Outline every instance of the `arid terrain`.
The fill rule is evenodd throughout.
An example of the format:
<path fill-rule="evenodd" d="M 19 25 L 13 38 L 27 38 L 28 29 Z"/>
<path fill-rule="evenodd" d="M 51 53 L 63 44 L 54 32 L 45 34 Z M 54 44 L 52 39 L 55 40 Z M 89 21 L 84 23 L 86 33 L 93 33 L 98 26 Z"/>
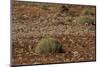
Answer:
<path fill-rule="evenodd" d="M 71 62 L 90 61 L 95 61 L 96 59 L 96 17 L 95 19 L 96 11 L 95 12 L 96 8 L 95 6 L 88 6 L 76 5 L 66 4 L 68 5 L 60 4 L 41 3 L 23 2 L 17 2 L 13 1 L 12 4 L 12 26 L 11 24 L 12 30 L 12 64 L 16 65 L 19 64 L 17 65 L 23 64 L 21 65 L 32 64 L 47 64 L 54 63 Z M 35 53 L 35 48 L 37 45 L 37 44 L 41 38 L 43 38 L 48 37 L 46 36 L 52 37 L 58 40 L 62 45 L 65 52 L 63 53 L 55 53 L 43 54 L 39 54 Z"/>

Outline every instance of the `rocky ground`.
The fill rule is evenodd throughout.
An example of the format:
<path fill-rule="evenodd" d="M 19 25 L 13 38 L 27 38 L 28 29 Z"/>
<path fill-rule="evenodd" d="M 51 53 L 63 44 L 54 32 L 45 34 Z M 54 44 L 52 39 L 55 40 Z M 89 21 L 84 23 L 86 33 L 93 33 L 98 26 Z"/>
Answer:
<path fill-rule="evenodd" d="M 43 64 L 56 63 L 67 62 L 71 62 L 90 61 L 95 61 L 96 59 L 96 32 L 95 28 L 96 24 L 95 20 L 95 6 L 88 6 L 74 5 L 70 5 L 52 4 L 46 4 L 23 2 L 16 2 L 14 1 L 12 5 L 13 5 L 12 10 L 12 64 L 33 64 Z M 41 38 L 48 37 L 48 36 L 51 37 L 56 38 L 62 45 L 65 52 L 63 53 L 44 54 L 38 54 L 34 52 L 34 50 L 37 44 Z M 81 18 L 79 17 L 87 17 L 87 19 L 80 20 Z M 87 20 L 88 18 L 91 20 Z M 83 22 L 85 20 L 87 21 Z"/>

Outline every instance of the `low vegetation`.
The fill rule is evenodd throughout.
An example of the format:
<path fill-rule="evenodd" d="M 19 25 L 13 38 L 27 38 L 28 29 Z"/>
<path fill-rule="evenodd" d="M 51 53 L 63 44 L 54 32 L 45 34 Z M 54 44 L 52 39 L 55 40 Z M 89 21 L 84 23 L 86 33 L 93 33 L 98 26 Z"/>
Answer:
<path fill-rule="evenodd" d="M 77 22 L 84 25 L 86 24 L 90 25 L 91 24 L 95 24 L 95 19 L 90 16 L 80 16 L 76 18 L 76 22 Z"/>
<path fill-rule="evenodd" d="M 66 4 L 50 4 L 52 3 L 45 4 L 47 3 L 24 2 L 14 1 L 12 5 L 12 25 L 11 23 L 12 29 L 12 64 L 18 64 L 22 65 L 31 64 L 44 64 L 55 63 L 70 62 L 89 61 L 95 61 L 96 59 L 96 43 L 95 45 L 96 36 L 95 31 L 96 33 L 95 26 L 96 26 L 95 19 L 96 14 L 95 9 L 97 7 L 93 6 L 86 6 Z M 50 38 L 48 37 L 46 36 L 50 36 Z"/>
<path fill-rule="evenodd" d="M 61 53 L 62 51 L 62 46 L 56 39 L 50 38 L 43 38 L 38 44 L 35 50 L 36 53 Z"/>

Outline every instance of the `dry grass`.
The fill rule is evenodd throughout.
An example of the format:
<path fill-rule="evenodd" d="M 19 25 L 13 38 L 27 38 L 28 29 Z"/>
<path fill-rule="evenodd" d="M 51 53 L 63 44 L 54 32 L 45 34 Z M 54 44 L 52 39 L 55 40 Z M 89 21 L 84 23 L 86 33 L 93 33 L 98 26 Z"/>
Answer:
<path fill-rule="evenodd" d="M 57 4 L 50 4 L 47 6 L 43 6 L 43 4 L 35 3 L 18 2 L 14 2 L 13 5 L 12 15 L 13 19 L 12 26 L 12 60 L 13 64 L 43 64 L 54 63 L 67 62 L 71 62 L 88 61 L 92 61 L 96 60 L 96 56 L 95 51 L 96 47 L 95 38 L 96 40 L 95 32 L 96 32 L 95 28 L 95 24 L 85 25 L 83 23 L 83 25 L 77 22 L 76 23 L 76 18 L 83 15 L 86 16 L 83 14 L 83 10 L 87 9 L 88 7 L 92 9 L 90 10 L 93 10 L 93 14 L 88 16 L 95 17 L 95 7 L 93 6 L 87 6 L 67 5 L 68 11 L 66 10 L 65 9 L 63 13 L 62 10 L 64 10 L 60 7 L 63 5 Z M 66 53 L 61 53 L 39 54 L 35 53 L 35 51 L 34 50 L 38 42 L 41 38 L 46 38 L 44 37 L 48 36 L 56 38 L 62 45 L 65 52 Z"/>

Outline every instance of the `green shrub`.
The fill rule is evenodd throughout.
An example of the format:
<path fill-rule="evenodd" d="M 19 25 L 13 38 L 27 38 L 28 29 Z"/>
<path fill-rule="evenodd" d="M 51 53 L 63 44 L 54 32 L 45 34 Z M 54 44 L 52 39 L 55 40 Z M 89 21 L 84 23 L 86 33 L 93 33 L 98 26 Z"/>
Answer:
<path fill-rule="evenodd" d="M 82 12 L 82 15 L 94 15 L 94 10 L 87 8 L 88 9 L 84 9 Z"/>
<path fill-rule="evenodd" d="M 76 18 L 76 22 L 80 23 L 81 24 L 95 24 L 95 18 L 87 16 L 80 16 Z"/>
<path fill-rule="evenodd" d="M 47 10 L 48 10 L 48 6 L 44 5 L 43 4 L 42 9 Z"/>
<path fill-rule="evenodd" d="M 40 41 L 37 45 L 35 51 L 37 53 L 58 53 L 62 52 L 62 46 L 56 39 L 50 38 L 44 38 L 41 40 Z"/>

